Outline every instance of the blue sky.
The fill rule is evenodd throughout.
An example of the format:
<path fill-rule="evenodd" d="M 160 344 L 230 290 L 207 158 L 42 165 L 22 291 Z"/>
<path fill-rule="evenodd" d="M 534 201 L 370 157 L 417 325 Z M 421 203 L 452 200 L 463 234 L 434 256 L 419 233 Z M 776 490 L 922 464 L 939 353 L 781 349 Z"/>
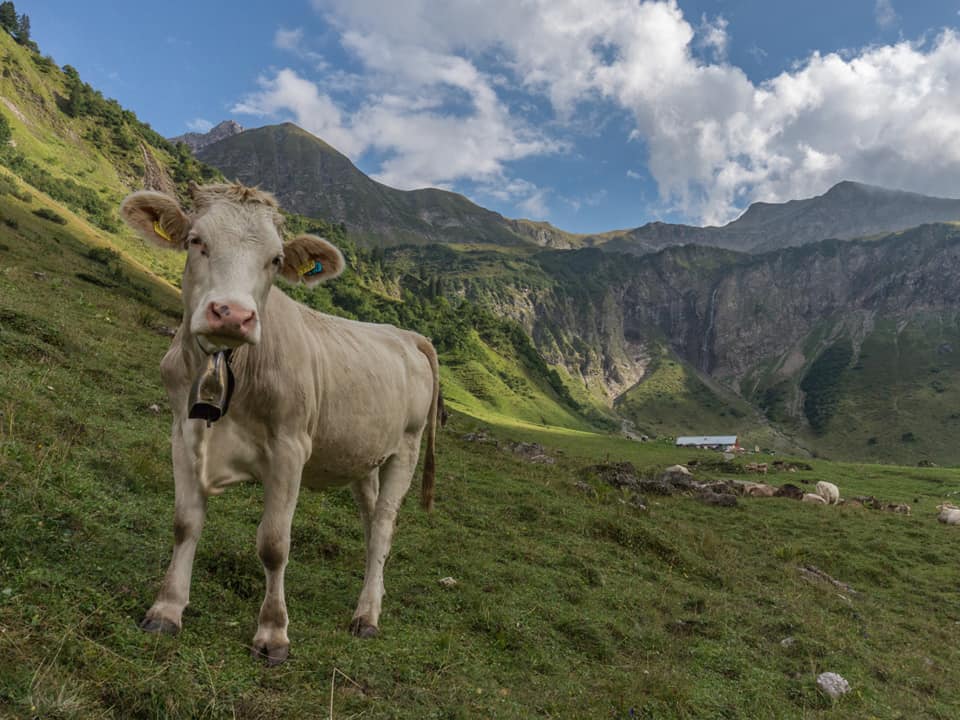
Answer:
<path fill-rule="evenodd" d="M 370 175 L 399 189 L 434 186 L 455 190 L 507 216 L 543 219 L 572 232 L 593 232 L 637 226 L 652 220 L 706 224 L 727 223 L 754 201 L 780 201 L 819 194 L 845 178 L 943 196 L 960 197 L 960 0 L 808 0 L 802 3 L 757 0 L 286 0 L 224 3 L 170 0 L 158 5 L 104 1 L 21 0 L 16 9 L 31 16 L 34 40 L 60 64 L 75 65 L 82 77 L 169 137 L 231 118 L 250 128 L 291 119 L 339 149 Z"/>

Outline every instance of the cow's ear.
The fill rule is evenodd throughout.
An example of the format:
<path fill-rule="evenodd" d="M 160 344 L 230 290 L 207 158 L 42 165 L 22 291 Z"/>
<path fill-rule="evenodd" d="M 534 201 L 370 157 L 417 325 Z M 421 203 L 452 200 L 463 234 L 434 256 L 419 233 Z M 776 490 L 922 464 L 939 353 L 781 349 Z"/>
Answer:
<path fill-rule="evenodd" d="M 281 272 L 284 278 L 293 283 L 302 281 L 309 286 L 338 277 L 345 268 L 345 261 L 341 252 L 332 244 L 326 240 L 312 235 L 300 235 L 284 245 L 284 264 Z"/>
<path fill-rule="evenodd" d="M 153 191 L 139 191 L 130 195 L 122 202 L 120 210 L 125 222 L 147 240 L 159 246 L 171 249 L 185 249 L 185 242 L 190 226 L 190 221 L 175 199 L 165 194 Z"/>

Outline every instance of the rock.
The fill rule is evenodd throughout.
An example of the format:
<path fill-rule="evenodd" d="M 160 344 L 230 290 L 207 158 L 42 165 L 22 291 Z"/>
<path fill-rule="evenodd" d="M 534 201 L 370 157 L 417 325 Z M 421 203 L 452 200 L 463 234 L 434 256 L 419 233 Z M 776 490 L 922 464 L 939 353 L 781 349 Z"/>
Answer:
<path fill-rule="evenodd" d="M 438 584 L 446 588 L 450 588 L 454 587 L 459 583 L 452 576 L 448 576 L 438 580 Z"/>
<path fill-rule="evenodd" d="M 538 443 L 515 442 L 517 443 L 506 442 L 505 446 L 515 454 L 519 455 L 531 463 L 544 464 L 553 464 L 557 461 L 548 454 L 543 446 Z"/>
<path fill-rule="evenodd" d="M 795 639 L 791 636 L 789 636 L 780 641 L 780 645 L 785 648 L 789 648 L 795 644 Z"/>
<path fill-rule="evenodd" d="M 638 488 L 640 481 L 636 468 L 629 462 L 622 462 L 618 463 L 601 464 L 585 467 L 580 471 L 584 476 L 597 478 L 609 485 L 616 488 Z"/>
<path fill-rule="evenodd" d="M 462 440 L 469 442 L 488 442 L 489 440 L 488 435 L 482 431 L 472 433 L 467 433 L 462 436 Z"/>
<path fill-rule="evenodd" d="M 33 276 L 35 279 L 43 281 L 47 279 L 47 277 L 46 273 L 42 272 L 34 271 Z"/>
<path fill-rule="evenodd" d="M 636 488 L 644 492 L 657 495 L 672 495 L 675 491 L 674 486 L 664 482 L 657 480 L 644 479 L 637 482 Z"/>
<path fill-rule="evenodd" d="M 597 498 L 597 493 L 595 489 L 588 483 L 582 480 L 577 480 L 574 486 L 577 490 L 593 498 Z"/>
<path fill-rule="evenodd" d="M 147 409 L 154 414 L 160 414 L 161 410 L 160 406 L 157 404 L 151 404 Z"/>
<path fill-rule="evenodd" d="M 735 495 L 724 493 L 717 493 L 706 491 L 696 497 L 705 504 L 723 507 L 735 507 L 738 503 Z"/>
<path fill-rule="evenodd" d="M 645 498 L 637 493 L 632 493 L 627 503 L 636 509 L 646 511 L 648 508 L 648 504 Z"/>
<path fill-rule="evenodd" d="M 677 474 L 692 477 L 692 474 L 688 468 L 684 466 L 679 464 L 675 464 L 667 468 L 664 472 L 670 474 Z"/>
<path fill-rule="evenodd" d="M 723 459 L 727 461 L 733 460 L 736 457 L 734 453 L 726 452 L 725 451 L 722 455 Z"/>
<path fill-rule="evenodd" d="M 692 474 L 686 467 L 679 465 L 674 465 L 664 470 L 658 478 L 659 482 L 673 486 L 674 488 L 691 489 L 695 487 Z"/>
<path fill-rule="evenodd" d="M 163 336 L 172 337 L 176 336 L 176 329 L 166 326 L 160 325 L 154 327 L 154 331 L 158 334 Z"/>
<path fill-rule="evenodd" d="M 826 672 L 820 674 L 817 678 L 817 686 L 823 693 L 835 700 L 850 691 L 850 685 L 843 677 L 836 673 L 830 672 Z"/>

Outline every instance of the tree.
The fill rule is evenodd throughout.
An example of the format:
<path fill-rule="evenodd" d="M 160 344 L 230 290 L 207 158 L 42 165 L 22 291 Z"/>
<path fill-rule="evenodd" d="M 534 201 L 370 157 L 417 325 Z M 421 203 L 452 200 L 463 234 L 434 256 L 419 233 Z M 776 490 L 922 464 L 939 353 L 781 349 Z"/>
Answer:
<path fill-rule="evenodd" d="M 18 29 L 18 19 L 14 3 L 9 1 L 0 3 L 0 27 L 11 33 L 16 33 Z"/>
<path fill-rule="evenodd" d="M 16 37 L 18 43 L 25 45 L 30 42 L 30 19 L 28 15 L 25 14 L 21 15 L 17 24 Z"/>
<path fill-rule="evenodd" d="M 7 145 L 12 136 L 11 128 L 4 114 L 0 114 L 0 148 Z"/>

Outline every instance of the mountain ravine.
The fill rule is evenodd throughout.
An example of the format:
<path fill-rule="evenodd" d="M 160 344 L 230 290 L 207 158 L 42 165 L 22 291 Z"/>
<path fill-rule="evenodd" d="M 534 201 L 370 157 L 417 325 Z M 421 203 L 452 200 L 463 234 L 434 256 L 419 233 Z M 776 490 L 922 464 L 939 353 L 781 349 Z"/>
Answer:
<path fill-rule="evenodd" d="M 861 372 L 860 350 L 892 327 L 898 336 L 911 327 L 920 330 L 930 351 L 911 366 L 895 372 L 904 381 L 929 364 L 944 377 L 953 372 L 952 357 L 960 352 L 960 342 L 954 345 L 960 306 L 955 289 L 960 281 L 960 227 L 935 223 L 870 241 L 828 241 L 757 255 L 693 246 L 672 248 L 644 257 L 613 256 L 595 249 L 541 253 L 530 259 L 526 270 L 505 286 L 469 279 L 450 283 L 456 291 L 490 304 L 521 322 L 549 362 L 563 367 L 586 389 L 603 393 L 611 404 L 636 384 L 644 382 L 652 360 L 662 345 L 702 377 L 713 379 L 765 411 L 770 418 L 794 431 L 824 435 L 825 424 L 810 425 L 823 409 L 811 405 L 802 386 L 813 383 L 811 369 L 826 350 L 838 343 L 850 345 L 849 357 L 835 373 L 840 379 Z M 842 394 L 855 388 L 855 382 L 837 382 L 825 410 L 828 422 L 842 408 Z M 889 397 L 915 390 L 909 383 L 884 388 Z M 881 355 L 872 358 L 866 369 L 895 360 Z M 931 402 L 948 399 L 942 391 Z M 877 373 L 891 368 L 876 366 Z"/>

